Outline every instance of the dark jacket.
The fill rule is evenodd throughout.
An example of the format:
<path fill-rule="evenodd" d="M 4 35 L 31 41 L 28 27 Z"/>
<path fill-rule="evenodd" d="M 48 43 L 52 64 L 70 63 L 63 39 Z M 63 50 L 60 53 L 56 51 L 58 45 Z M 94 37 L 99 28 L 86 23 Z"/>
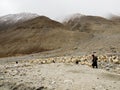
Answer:
<path fill-rule="evenodd" d="M 91 65 L 96 66 L 97 66 L 97 61 L 98 59 L 95 55 L 92 60 L 93 64 Z"/>

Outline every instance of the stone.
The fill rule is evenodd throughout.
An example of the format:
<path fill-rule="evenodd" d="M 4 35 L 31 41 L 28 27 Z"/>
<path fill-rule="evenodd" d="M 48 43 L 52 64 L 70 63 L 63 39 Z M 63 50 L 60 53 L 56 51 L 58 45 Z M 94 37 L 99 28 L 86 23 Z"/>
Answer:
<path fill-rule="evenodd" d="M 37 90 L 42 90 L 46 87 L 42 86 L 36 89 Z"/>

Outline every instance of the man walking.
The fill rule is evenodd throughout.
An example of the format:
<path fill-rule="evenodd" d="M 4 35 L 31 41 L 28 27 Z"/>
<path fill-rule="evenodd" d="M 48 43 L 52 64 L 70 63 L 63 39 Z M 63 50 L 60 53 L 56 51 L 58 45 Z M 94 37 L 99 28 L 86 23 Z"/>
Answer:
<path fill-rule="evenodd" d="M 93 69 L 94 67 L 98 68 L 97 61 L 98 60 L 97 55 L 96 57 L 93 53 L 92 58 L 93 58 L 92 61 L 92 65 Z"/>

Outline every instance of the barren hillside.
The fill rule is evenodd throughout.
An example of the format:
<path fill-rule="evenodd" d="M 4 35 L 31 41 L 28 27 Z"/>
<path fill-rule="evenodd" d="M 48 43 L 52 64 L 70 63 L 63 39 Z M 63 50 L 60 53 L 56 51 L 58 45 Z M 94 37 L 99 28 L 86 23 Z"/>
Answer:
<path fill-rule="evenodd" d="M 81 14 L 78 18 L 78 15 L 76 18 L 76 15 L 73 19 L 73 17 L 66 21 L 63 21 L 63 24 L 70 27 L 72 30 L 78 30 L 82 32 L 90 32 L 92 29 L 92 31 L 96 31 L 104 29 L 106 29 L 107 28 L 108 30 L 111 25 L 115 25 L 116 23 L 114 21 L 105 19 L 106 18 L 95 16 L 81 16 Z"/>
<path fill-rule="evenodd" d="M 71 50 L 77 53 L 87 52 L 87 53 L 95 51 L 99 53 L 119 53 L 120 51 L 120 27 L 120 23 L 115 21 L 106 19 L 101 17 L 95 16 L 80 16 L 79 19 L 77 14 L 77 17 L 67 20 L 68 21 L 63 23 L 63 24 L 53 20 L 45 16 L 40 16 L 30 20 L 24 22 L 20 24 L 15 26 L 10 29 L 9 30 L 0 32 L 0 57 L 17 55 L 21 55 L 35 53 L 46 51 L 57 50 L 57 49 L 62 50 L 62 53 L 67 51 L 68 53 Z"/>
<path fill-rule="evenodd" d="M 77 17 L 73 19 L 68 20 L 67 22 L 62 22 L 65 24 L 63 25 L 69 26 L 72 30 L 73 31 L 85 32 L 93 35 L 93 37 L 90 41 L 86 41 L 86 42 L 81 44 L 81 43 L 78 45 L 80 50 L 78 51 L 87 52 L 85 51 L 89 52 L 96 51 L 103 53 L 103 52 L 106 53 L 107 52 L 112 53 L 110 52 L 115 53 L 119 53 L 120 51 L 120 45 L 119 47 L 120 43 L 120 23 L 115 21 L 106 19 L 101 17 L 95 16 L 82 16 L 79 18 Z"/>
<path fill-rule="evenodd" d="M 67 27 L 66 27 L 62 24 L 53 20 L 49 19 L 50 18 L 43 16 L 41 16 L 36 18 L 25 22 L 17 26 L 10 30 L 4 31 L 0 33 L 0 55 L 1 57 L 6 56 L 17 55 L 26 54 L 35 53 L 39 52 L 52 50 L 57 49 L 73 47 L 75 44 L 76 46 L 77 41 L 81 41 L 82 43 L 86 38 L 86 40 L 90 38 L 92 36 L 88 34 L 83 32 L 76 32 L 67 30 Z"/>

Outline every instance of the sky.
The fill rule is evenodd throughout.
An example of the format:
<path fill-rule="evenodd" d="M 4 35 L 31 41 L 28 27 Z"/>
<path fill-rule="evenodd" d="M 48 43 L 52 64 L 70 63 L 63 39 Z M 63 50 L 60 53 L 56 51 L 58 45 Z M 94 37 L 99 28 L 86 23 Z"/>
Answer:
<path fill-rule="evenodd" d="M 8 14 L 22 13 L 23 12 L 36 13 L 40 15 L 44 15 L 49 17 L 51 18 L 55 18 L 68 15 L 72 14 L 79 13 L 87 15 L 102 16 L 106 16 L 110 14 L 120 15 L 120 0 L 0 0 L 0 16 L 2 16 Z"/>

